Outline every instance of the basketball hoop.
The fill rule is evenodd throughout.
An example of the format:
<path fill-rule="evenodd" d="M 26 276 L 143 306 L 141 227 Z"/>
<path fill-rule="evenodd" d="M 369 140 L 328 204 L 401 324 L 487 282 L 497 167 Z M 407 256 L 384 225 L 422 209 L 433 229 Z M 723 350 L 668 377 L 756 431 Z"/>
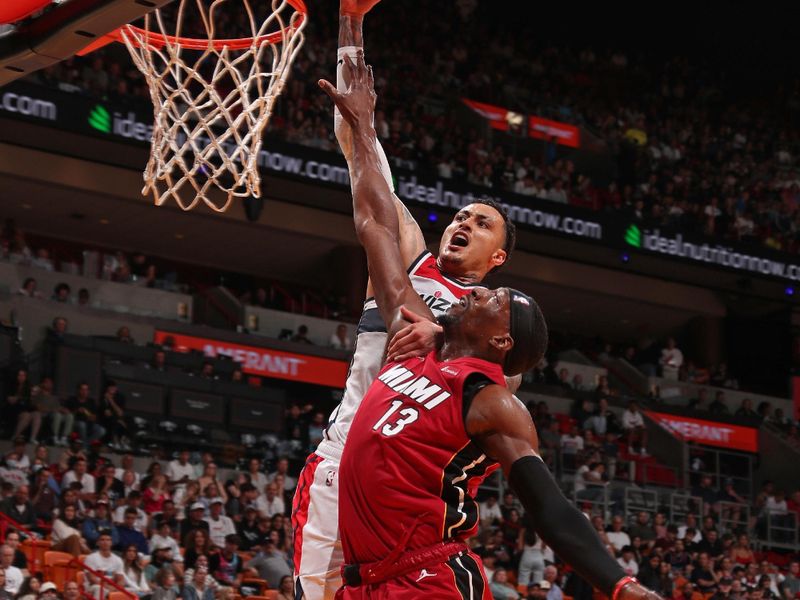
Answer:
<path fill-rule="evenodd" d="M 251 4 L 267 3 L 263 0 L 180 0 L 169 27 L 165 8 L 144 16 L 143 28 L 127 24 L 111 34 L 111 38 L 125 43 L 137 68 L 145 75 L 154 107 L 154 119 L 150 158 L 144 173 L 143 195 L 153 194 L 157 206 L 173 198 L 182 210 L 190 210 L 202 201 L 215 211 L 224 212 L 235 198 L 260 197 L 258 164 L 263 132 L 269 121 L 275 101 L 282 91 L 294 60 L 303 42 L 303 32 L 307 19 L 307 10 L 303 0 L 271 0 L 271 14 L 258 19 Z M 223 10 L 245 20 L 249 27 L 250 38 L 217 39 L 215 14 Z M 199 37 L 182 37 L 181 32 L 197 25 Z"/>

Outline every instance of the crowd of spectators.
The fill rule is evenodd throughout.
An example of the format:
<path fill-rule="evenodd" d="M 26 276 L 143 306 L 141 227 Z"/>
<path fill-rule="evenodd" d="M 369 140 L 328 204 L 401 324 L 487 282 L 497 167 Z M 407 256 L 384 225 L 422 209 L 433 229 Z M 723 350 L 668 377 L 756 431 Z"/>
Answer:
<path fill-rule="evenodd" d="M 257 595 L 263 589 L 278 589 L 280 599 L 293 598 L 290 566 L 292 538 L 287 509 L 297 480 L 289 474 L 289 460 L 280 457 L 269 470 L 258 458 L 251 459 L 241 471 L 228 471 L 224 477 L 209 452 L 193 457 L 189 450 L 180 451 L 173 460 L 136 466 L 133 454 L 111 456 L 100 446 L 85 450 L 79 436 L 74 436 L 64 450 L 18 443 L 3 459 L 0 510 L 20 526 L 7 531 L 0 555 L 0 573 L 6 576 L 0 587 L 14 598 L 43 595 L 48 584 L 18 548 L 24 537 L 47 537 L 55 550 L 81 557 L 88 568 L 85 592 L 101 599 L 101 582 L 94 572 L 102 573 L 107 578 L 102 587 L 109 592 L 109 581 L 141 598 L 201 600 L 230 597 L 234 594 Z"/>
<path fill-rule="evenodd" d="M 737 90 L 735 66 L 729 72 L 712 70 L 699 56 L 666 60 L 614 50 L 603 51 L 544 43 L 538 34 L 505 36 L 507 15 L 484 3 L 473 6 L 445 5 L 428 0 L 412 11 L 387 4 L 369 23 L 367 31 L 368 58 L 375 66 L 380 100 L 375 129 L 393 162 L 446 178 L 459 178 L 480 186 L 599 209 L 625 212 L 634 221 L 731 240 L 756 241 L 776 250 L 798 251 L 800 183 L 798 138 L 787 124 L 800 102 L 800 82 L 778 83 L 760 95 L 771 99 L 768 107 Z M 289 141 L 335 151 L 329 102 L 315 85 L 319 77 L 329 77 L 335 62 L 336 23 L 323 18 L 310 21 L 305 42 L 271 125 L 271 131 Z M 550 142 L 543 149 L 501 137 L 488 138 L 483 125 L 459 116 L 460 98 L 491 102 L 525 114 L 533 114 L 581 126 L 585 136 L 596 140 L 615 166 L 598 175 L 580 167 L 580 159 Z M 106 97 L 118 103 L 150 102 L 144 81 L 118 46 L 88 56 L 68 60 L 33 75 L 39 82 L 68 91 Z M 243 23 L 240 15 L 217 12 L 217 35 L 241 36 Z M 438 14 L 421 23 L 418 14 Z M 414 52 L 403 41 L 413 36 Z"/>

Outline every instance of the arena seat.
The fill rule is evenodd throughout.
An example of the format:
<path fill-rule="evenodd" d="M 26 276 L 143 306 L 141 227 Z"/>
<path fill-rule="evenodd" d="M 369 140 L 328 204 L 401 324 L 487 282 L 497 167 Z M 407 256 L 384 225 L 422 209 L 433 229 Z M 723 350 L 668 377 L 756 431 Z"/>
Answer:
<path fill-rule="evenodd" d="M 28 539 L 20 544 L 20 548 L 27 558 L 30 572 L 37 572 L 41 571 L 44 565 L 46 552 L 52 548 L 52 542 L 45 540 L 40 540 Z"/>
<path fill-rule="evenodd" d="M 45 552 L 44 558 L 44 575 L 46 580 L 53 582 L 56 586 L 59 592 L 63 592 L 64 586 L 66 582 L 74 580 L 77 573 L 80 570 L 78 564 L 72 562 L 74 558 L 70 553 L 51 551 Z"/>

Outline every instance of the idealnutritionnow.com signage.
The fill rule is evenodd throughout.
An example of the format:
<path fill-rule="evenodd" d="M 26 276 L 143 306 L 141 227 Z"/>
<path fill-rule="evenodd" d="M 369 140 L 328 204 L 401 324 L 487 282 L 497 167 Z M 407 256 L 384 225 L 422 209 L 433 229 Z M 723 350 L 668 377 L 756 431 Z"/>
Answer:
<path fill-rule="evenodd" d="M 610 248 L 625 248 L 682 260 L 790 281 L 800 281 L 800 264 L 788 263 L 789 255 L 765 250 L 723 246 L 686 238 L 683 234 L 671 234 L 624 221 L 619 213 L 603 213 L 533 197 L 475 187 L 452 179 L 429 178 L 408 169 L 394 168 L 395 193 L 404 201 L 436 209 L 457 210 L 478 199 L 494 199 L 506 207 L 512 220 L 521 227 L 535 231 L 600 244 Z M 0 90 L 0 115 L 31 121 L 97 137 L 141 144 L 148 144 L 152 133 L 152 113 L 141 107 L 121 106 L 22 82 L 16 82 Z M 349 173 L 343 158 L 338 154 L 268 139 L 256 160 L 263 172 L 340 187 L 349 187 Z"/>

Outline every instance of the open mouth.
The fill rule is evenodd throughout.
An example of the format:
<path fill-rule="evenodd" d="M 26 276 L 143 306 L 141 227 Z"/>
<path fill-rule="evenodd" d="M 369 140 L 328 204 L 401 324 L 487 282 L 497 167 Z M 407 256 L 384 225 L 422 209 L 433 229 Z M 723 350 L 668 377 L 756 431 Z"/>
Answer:
<path fill-rule="evenodd" d="M 469 239 L 467 235 L 460 232 L 456 232 L 451 236 L 450 245 L 458 247 L 467 247 L 469 243 Z"/>

